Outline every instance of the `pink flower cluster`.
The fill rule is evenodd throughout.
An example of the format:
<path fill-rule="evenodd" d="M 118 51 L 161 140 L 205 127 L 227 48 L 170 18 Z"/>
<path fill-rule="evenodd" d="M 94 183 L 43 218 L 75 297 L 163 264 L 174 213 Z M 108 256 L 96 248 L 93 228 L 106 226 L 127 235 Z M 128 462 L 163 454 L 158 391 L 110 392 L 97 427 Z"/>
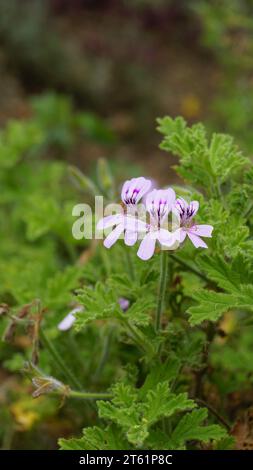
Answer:
<path fill-rule="evenodd" d="M 121 198 L 124 208 L 124 212 L 105 217 L 98 222 L 97 229 L 102 230 L 112 227 L 111 231 L 104 241 L 104 247 L 109 248 L 124 234 L 125 245 L 132 246 L 140 239 L 142 239 L 136 255 L 143 260 L 148 260 L 153 256 L 157 242 L 161 245 L 163 249 L 176 249 L 185 239 L 187 235 L 195 247 L 207 248 L 206 244 L 201 237 L 211 237 L 213 228 L 211 225 L 196 225 L 194 219 L 200 204 L 196 201 L 192 201 L 188 204 L 183 198 L 176 199 L 175 191 L 171 188 L 163 189 L 155 189 L 151 190 L 151 181 L 143 177 L 139 177 L 126 181 L 123 185 L 121 193 Z M 138 206 L 145 195 L 145 213 L 148 214 L 148 222 L 143 220 L 137 216 L 138 212 Z M 170 213 L 174 216 L 176 223 L 172 223 L 170 231 L 168 228 L 168 217 Z M 174 230 L 171 228 L 176 225 Z"/>

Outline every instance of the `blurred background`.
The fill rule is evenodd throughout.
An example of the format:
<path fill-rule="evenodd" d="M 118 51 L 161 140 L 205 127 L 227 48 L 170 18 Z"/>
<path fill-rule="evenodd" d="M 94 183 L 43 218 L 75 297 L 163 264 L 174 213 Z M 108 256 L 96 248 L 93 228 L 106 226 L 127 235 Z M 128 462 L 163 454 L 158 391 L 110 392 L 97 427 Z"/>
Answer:
<path fill-rule="evenodd" d="M 143 174 L 165 184 L 173 183 L 177 178 L 172 167 L 176 160 L 159 150 L 160 137 L 156 130 L 156 118 L 166 115 L 174 116 L 181 115 L 190 123 L 202 120 L 209 130 L 232 133 L 243 150 L 250 156 L 253 151 L 253 0 L 0 0 L 0 218 L 0 290 L 1 298 L 0 315 L 5 314 L 10 306 L 17 310 L 32 299 L 41 297 L 49 312 L 45 328 L 61 352 L 70 344 L 58 334 L 57 325 L 71 306 L 71 293 L 81 275 L 78 269 L 72 268 L 85 246 L 71 237 L 72 205 L 83 200 L 83 195 L 72 189 L 67 174 L 68 165 L 75 165 L 91 178 L 95 177 L 97 165 L 102 156 L 108 160 L 116 181 L 120 184 L 125 177 Z M 90 415 L 84 417 L 76 404 L 59 408 L 59 402 L 40 396 L 40 407 L 31 396 L 31 387 L 19 373 L 25 358 L 29 359 L 34 338 L 21 329 L 14 337 L 9 322 L 5 318 L 0 324 L 0 333 L 7 340 L 0 345 L 0 447 L 5 448 L 57 448 L 57 437 L 78 434 L 83 426 L 92 421 Z M 94 335 L 89 331 L 89 337 L 78 337 L 77 341 L 85 341 L 86 353 L 83 375 L 89 377 L 90 355 L 96 356 Z M 53 373 L 46 351 L 42 351 L 40 362 L 46 372 Z M 110 369 L 101 386 L 106 387 L 112 381 Z M 94 275 L 89 270 L 88 279 Z"/>
<path fill-rule="evenodd" d="M 153 174 L 155 178 L 167 178 L 167 161 L 157 149 L 159 138 L 155 130 L 157 117 L 167 114 L 173 116 L 181 114 L 190 122 L 203 120 L 217 130 L 233 133 L 250 152 L 253 145 L 253 139 L 251 131 L 253 98 L 252 82 L 253 78 L 253 37 L 252 0 L 174 0 L 22 0 L 0 0 L 0 81 L 2 91 L 0 99 L 0 122 L 3 127 L 10 118 L 26 119 L 34 113 L 56 125 L 61 120 L 66 121 L 70 105 L 76 111 L 88 112 L 101 119 L 107 129 L 100 130 L 100 139 L 82 139 L 81 146 L 71 144 L 64 158 L 86 170 L 101 155 L 111 158 L 145 164 L 147 174 Z M 58 138 L 67 139 L 68 126 L 66 122 L 65 135 L 63 127 Z M 81 127 L 93 126 L 84 116 Z"/>

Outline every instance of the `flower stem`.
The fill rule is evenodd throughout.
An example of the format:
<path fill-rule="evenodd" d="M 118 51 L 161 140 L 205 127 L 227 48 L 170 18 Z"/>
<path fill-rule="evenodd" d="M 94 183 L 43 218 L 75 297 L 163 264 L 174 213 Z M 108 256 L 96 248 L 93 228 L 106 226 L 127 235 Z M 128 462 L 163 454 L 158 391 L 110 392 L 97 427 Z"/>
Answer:
<path fill-rule="evenodd" d="M 131 254 L 129 251 L 128 247 L 126 247 L 125 252 L 127 266 L 129 275 L 132 280 L 135 280 L 135 271 L 132 259 Z"/>
<path fill-rule="evenodd" d="M 155 322 L 155 329 L 157 333 L 160 329 L 161 325 L 161 319 L 164 303 L 165 294 L 166 286 L 168 271 L 168 261 L 167 254 L 166 250 L 162 250 L 160 254 L 160 275 L 159 288 L 158 295 L 157 308 Z"/>
<path fill-rule="evenodd" d="M 76 398 L 78 399 L 97 400 L 108 400 L 112 398 L 112 394 L 104 392 L 105 393 L 89 392 L 85 392 L 73 390 L 70 390 L 68 394 L 68 397 Z"/>
<path fill-rule="evenodd" d="M 52 342 L 45 333 L 43 329 L 41 329 L 40 332 L 40 336 L 43 343 L 46 348 L 47 348 L 55 362 L 56 365 L 60 371 L 61 371 L 65 378 L 70 384 L 79 389 L 83 388 L 78 380 L 69 369 L 66 365 L 55 347 Z"/>

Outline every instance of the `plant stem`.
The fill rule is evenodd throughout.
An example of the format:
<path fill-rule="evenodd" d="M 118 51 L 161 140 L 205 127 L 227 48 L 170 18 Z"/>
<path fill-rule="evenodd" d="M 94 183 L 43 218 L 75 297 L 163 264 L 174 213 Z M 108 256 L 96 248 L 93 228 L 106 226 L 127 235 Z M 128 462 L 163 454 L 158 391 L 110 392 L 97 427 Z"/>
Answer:
<path fill-rule="evenodd" d="M 112 327 L 107 333 L 104 340 L 101 357 L 98 365 L 93 377 L 93 381 L 97 381 L 99 378 L 107 361 L 109 356 L 111 340 L 113 336 L 114 330 Z"/>
<path fill-rule="evenodd" d="M 166 250 L 162 250 L 160 254 L 160 278 L 159 285 L 158 298 L 156 315 L 155 322 L 155 329 L 157 333 L 160 329 L 161 325 L 161 319 L 164 303 L 165 294 L 168 270 L 168 261 L 167 254 Z"/>
<path fill-rule="evenodd" d="M 199 398 L 200 400 L 202 397 L 202 388 L 203 380 L 205 376 L 208 371 L 208 359 L 210 347 L 215 335 L 215 328 L 212 322 L 208 322 L 206 330 L 206 336 L 207 342 L 204 347 L 202 353 L 201 359 L 201 363 L 202 367 L 198 370 L 197 370 L 195 375 L 196 379 L 195 384 L 195 396 Z"/>
<path fill-rule="evenodd" d="M 131 255 L 129 250 L 128 247 L 125 247 L 125 253 L 126 259 L 128 270 L 128 272 L 130 276 L 130 278 L 134 280 L 135 278 L 135 271 Z"/>
<path fill-rule="evenodd" d="M 195 268 L 193 267 L 185 261 L 183 260 L 181 260 L 181 258 L 174 254 L 170 254 L 171 258 L 173 259 L 179 264 L 188 270 L 192 272 L 196 275 L 202 279 L 207 282 L 210 282 L 208 278 L 201 272 Z"/>
<path fill-rule="evenodd" d="M 83 378 L 85 375 L 86 371 L 84 362 L 80 354 L 80 349 L 79 345 L 75 336 L 75 331 L 74 333 L 73 328 L 70 332 L 68 340 L 69 347 L 71 351 L 71 354 L 76 364 L 78 365 L 78 369 L 80 370 L 80 374 Z M 83 384 L 83 381 L 80 382 Z"/>
<path fill-rule="evenodd" d="M 231 429 L 231 427 L 229 424 L 214 408 L 203 400 L 197 398 L 196 401 L 197 402 L 201 405 L 205 406 L 218 420 L 223 426 L 225 426 L 228 431 L 232 430 Z"/>
<path fill-rule="evenodd" d="M 107 250 L 101 250 L 101 256 L 105 269 L 107 278 L 108 277 L 110 277 L 111 273 L 111 267 L 110 260 L 108 256 Z"/>
<path fill-rule="evenodd" d="M 122 315 L 121 318 L 123 324 L 127 327 L 136 343 L 137 343 L 144 352 L 152 355 L 154 354 L 154 350 L 152 345 L 140 331 L 138 328 L 133 325 Z"/>
<path fill-rule="evenodd" d="M 50 353 L 52 357 L 55 361 L 55 363 L 58 368 L 63 374 L 65 378 L 70 384 L 79 389 L 83 388 L 78 380 L 68 368 L 62 359 L 60 355 L 51 341 L 45 333 L 43 329 L 41 329 L 40 332 L 40 336 L 43 343 Z"/>
<path fill-rule="evenodd" d="M 108 400 L 112 398 L 112 394 L 104 392 L 105 393 L 89 392 L 85 392 L 73 390 L 70 390 L 68 394 L 68 397 L 77 398 L 77 399 L 96 400 Z"/>

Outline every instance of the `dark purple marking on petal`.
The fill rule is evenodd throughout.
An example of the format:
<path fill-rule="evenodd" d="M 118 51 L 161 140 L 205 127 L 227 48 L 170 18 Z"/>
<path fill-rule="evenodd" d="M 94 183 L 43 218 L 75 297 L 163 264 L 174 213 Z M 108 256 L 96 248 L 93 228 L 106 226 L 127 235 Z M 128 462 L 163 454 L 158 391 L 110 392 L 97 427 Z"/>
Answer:
<path fill-rule="evenodd" d="M 141 189 L 135 188 L 132 193 L 128 198 L 128 194 L 129 190 L 126 191 L 126 197 L 124 199 L 125 204 L 128 205 L 132 205 L 136 204 L 137 197 Z"/>

